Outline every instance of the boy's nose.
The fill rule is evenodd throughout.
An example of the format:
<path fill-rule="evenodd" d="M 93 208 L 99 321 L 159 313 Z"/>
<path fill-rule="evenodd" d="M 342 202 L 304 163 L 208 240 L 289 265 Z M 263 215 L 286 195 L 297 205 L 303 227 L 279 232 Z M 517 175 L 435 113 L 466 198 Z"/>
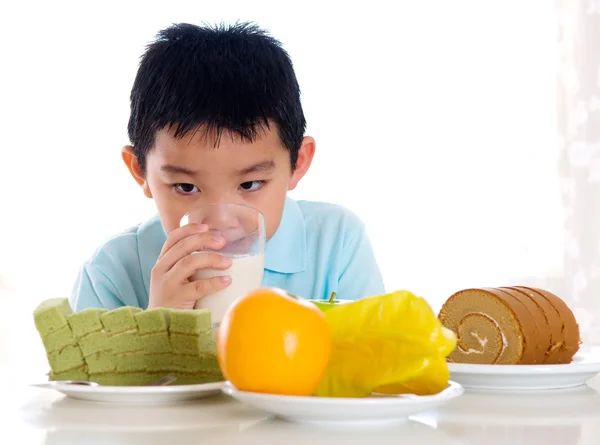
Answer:
<path fill-rule="evenodd" d="M 211 203 L 197 208 L 190 211 L 188 220 L 190 223 L 205 224 L 208 226 L 210 231 L 217 232 L 225 238 L 229 242 L 233 241 L 245 236 L 250 232 L 256 230 L 257 211 L 247 206 L 229 201 L 216 201 Z"/>
<path fill-rule="evenodd" d="M 241 227 L 239 215 L 236 215 L 235 212 L 221 209 L 206 214 L 204 219 L 201 223 L 208 225 L 210 231 L 217 231 L 227 238 L 226 233 Z"/>

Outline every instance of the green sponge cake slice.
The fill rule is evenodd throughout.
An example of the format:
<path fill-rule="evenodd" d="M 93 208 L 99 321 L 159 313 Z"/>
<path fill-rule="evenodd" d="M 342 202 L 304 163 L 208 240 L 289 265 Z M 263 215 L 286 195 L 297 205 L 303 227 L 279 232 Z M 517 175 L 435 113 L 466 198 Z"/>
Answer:
<path fill-rule="evenodd" d="M 114 371 L 116 367 L 103 325 L 100 317 L 109 311 L 101 308 L 89 308 L 83 310 L 68 317 L 68 322 L 76 337 L 87 367 L 89 375 L 92 380 L 95 374 Z"/>
<path fill-rule="evenodd" d="M 114 354 L 118 354 L 131 352 L 142 351 L 142 346 L 135 317 L 135 314 L 142 312 L 142 309 L 128 306 L 124 306 L 107 312 L 100 316 L 102 323 L 107 334 L 107 339 L 110 349 Z"/>
<path fill-rule="evenodd" d="M 163 371 L 167 372 L 171 370 L 173 362 L 174 355 L 171 353 L 162 353 L 160 354 L 147 354 L 145 358 L 146 366 L 146 370 L 149 372 L 156 372 Z"/>
<path fill-rule="evenodd" d="M 129 306 L 125 306 L 103 313 L 100 317 L 103 326 L 106 332 L 110 336 L 131 331 L 138 332 L 137 324 L 135 318 L 135 314 L 141 312 L 142 309 Z"/>
<path fill-rule="evenodd" d="M 65 380 L 84 381 L 88 381 L 89 377 L 85 365 L 80 367 L 76 368 L 63 372 L 56 373 L 51 371 L 50 375 L 50 380 Z"/>
<path fill-rule="evenodd" d="M 211 330 L 212 328 L 211 313 L 206 309 L 194 309 L 192 310 L 171 310 L 169 332 L 172 333 L 194 335 Z"/>
<path fill-rule="evenodd" d="M 52 372 L 59 373 L 67 371 L 84 366 L 85 362 L 79 346 L 69 346 L 60 351 L 54 351 L 47 354 L 48 359 Z"/>
<path fill-rule="evenodd" d="M 168 353 L 172 352 L 172 346 L 170 338 L 167 332 L 157 333 L 142 335 L 140 335 L 141 346 L 143 351 L 148 354 L 164 353 Z"/>
<path fill-rule="evenodd" d="M 110 345 L 108 341 L 108 338 L 104 330 L 101 331 L 93 332 L 86 335 L 78 339 L 78 343 L 81 349 L 84 356 L 85 357 L 99 352 L 110 351 Z"/>
<path fill-rule="evenodd" d="M 96 353 L 86 356 L 85 359 L 90 376 L 96 374 L 112 372 L 116 370 L 115 357 L 109 352 L 96 352 Z"/>
<path fill-rule="evenodd" d="M 68 321 L 73 333 L 77 338 L 81 338 L 91 333 L 101 331 L 103 327 L 100 316 L 108 311 L 106 309 L 94 308 L 89 308 L 73 314 L 68 317 Z"/>
<path fill-rule="evenodd" d="M 94 381 L 102 385 L 111 386 L 140 386 L 145 385 L 164 376 L 164 373 L 127 372 L 126 372 L 124 373 L 113 373 L 99 374 L 94 377 Z"/>
<path fill-rule="evenodd" d="M 146 371 L 147 365 L 146 354 L 126 353 L 124 354 L 115 355 L 116 369 L 117 372 L 139 372 Z"/>
<path fill-rule="evenodd" d="M 169 336 L 170 314 L 169 309 L 159 308 L 137 312 L 135 316 L 140 336 L 140 339 L 143 351 L 148 354 L 165 353 L 171 352 L 172 348 Z"/>
<path fill-rule="evenodd" d="M 163 332 L 168 332 L 170 321 L 170 314 L 168 309 L 162 308 L 155 308 L 137 312 L 134 316 L 140 335 L 144 335 Z"/>
<path fill-rule="evenodd" d="M 39 333 L 42 338 L 68 325 L 67 317 L 73 313 L 72 309 L 69 304 L 68 300 L 64 298 L 52 298 L 41 303 L 34 309 L 34 323 Z"/>
<path fill-rule="evenodd" d="M 209 352 L 213 349 L 213 345 L 212 330 L 195 335 L 190 335 L 174 333 L 170 336 L 174 354 L 191 355 L 198 355 Z"/>
<path fill-rule="evenodd" d="M 137 332 L 126 332 L 124 333 L 108 336 L 108 345 L 110 346 L 110 350 L 115 354 L 117 354 L 142 351 L 143 349 L 141 339 Z"/>
<path fill-rule="evenodd" d="M 173 355 L 173 364 L 172 368 L 174 371 L 188 373 L 195 373 L 202 372 L 207 374 L 220 376 L 221 372 L 216 355 L 210 355 L 206 354 L 204 355 Z"/>
<path fill-rule="evenodd" d="M 46 352 L 62 351 L 65 347 L 77 345 L 77 341 L 71 330 L 71 328 L 67 325 L 66 325 L 42 338 L 42 341 Z"/>

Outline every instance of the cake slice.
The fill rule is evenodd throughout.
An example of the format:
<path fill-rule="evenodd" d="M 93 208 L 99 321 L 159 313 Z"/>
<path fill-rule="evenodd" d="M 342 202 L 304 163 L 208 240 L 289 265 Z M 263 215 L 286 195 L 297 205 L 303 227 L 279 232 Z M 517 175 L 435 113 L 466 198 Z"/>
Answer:
<path fill-rule="evenodd" d="M 560 317 L 561 323 L 562 339 L 563 343 L 556 348 L 556 351 L 551 360 L 549 359 L 548 363 L 564 364 L 571 363 L 574 356 L 578 351 L 580 347 L 581 341 L 579 326 L 574 314 L 564 300 L 563 300 L 556 295 L 544 289 L 520 286 L 516 286 L 515 289 L 532 292 L 547 300 L 554 308 Z"/>
<path fill-rule="evenodd" d="M 111 351 L 115 354 L 129 353 L 132 352 L 143 351 L 143 346 L 139 335 L 137 332 L 129 331 L 111 336 L 107 336 L 108 342 L 110 346 Z"/>
<path fill-rule="evenodd" d="M 116 364 L 114 355 L 109 351 L 101 351 L 90 354 L 84 357 L 90 377 L 91 375 L 91 381 L 95 375 L 98 374 L 113 372 L 116 370 Z"/>
<path fill-rule="evenodd" d="M 204 353 L 213 351 L 214 349 L 212 330 L 210 330 L 194 335 L 171 333 L 170 336 L 174 354 L 189 355 L 200 355 Z"/>
<path fill-rule="evenodd" d="M 172 369 L 177 372 L 200 373 L 200 372 L 212 375 L 220 376 L 222 375 L 216 355 L 211 354 L 195 355 L 180 355 L 178 354 L 173 356 L 173 364 Z"/>
<path fill-rule="evenodd" d="M 106 333 L 108 342 L 110 349 L 115 355 L 119 354 L 139 351 L 143 350 L 135 317 L 136 314 L 142 311 L 142 309 L 128 306 L 124 306 L 107 312 L 101 315 L 100 319 Z"/>
<path fill-rule="evenodd" d="M 88 308 L 73 314 L 68 317 L 68 321 L 71 328 L 85 357 L 110 350 L 107 339 L 107 335 L 102 324 L 100 317 L 109 311 L 105 309 L 95 308 Z"/>
<path fill-rule="evenodd" d="M 77 340 L 73 334 L 71 330 L 70 326 L 66 325 L 49 334 L 42 338 L 42 342 L 47 353 L 52 352 L 64 350 L 63 349 L 68 346 L 73 346 L 77 345 Z"/>
<path fill-rule="evenodd" d="M 170 310 L 163 308 L 155 308 L 136 312 L 134 318 L 140 335 L 146 335 L 148 334 L 168 332 L 170 323 Z"/>
<path fill-rule="evenodd" d="M 169 334 L 168 331 L 164 333 L 156 333 L 144 335 L 140 335 L 140 339 L 142 346 L 143 351 L 147 354 L 158 354 L 171 353 L 173 350 Z"/>
<path fill-rule="evenodd" d="M 224 381 L 216 356 L 216 330 L 212 326 L 211 314 L 208 310 L 202 309 L 201 310 L 171 311 L 171 321 L 169 329 L 173 353 L 171 371 L 177 378 L 176 384 L 195 384 Z"/>
<path fill-rule="evenodd" d="M 143 372 L 147 370 L 147 356 L 143 350 L 138 352 L 128 352 L 122 353 L 115 355 L 116 372 L 120 373 L 127 372 Z"/>
<path fill-rule="evenodd" d="M 52 373 L 61 373 L 75 369 L 81 368 L 85 366 L 85 362 L 80 348 L 76 345 L 72 346 L 68 346 L 60 351 L 52 351 L 47 353 L 48 360 Z"/>
<path fill-rule="evenodd" d="M 108 310 L 99 308 L 88 308 L 71 315 L 67 319 L 74 335 L 79 339 L 84 337 L 89 334 L 98 332 L 103 330 L 103 326 L 99 316 L 108 312 Z"/>
<path fill-rule="evenodd" d="M 129 306 L 126 306 L 108 311 L 99 317 L 106 335 L 106 343 L 110 352 L 111 356 L 110 362 L 112 366 L 111 373 L 117 373 L 145 372 L 146 368 L 145 362 L 143 357 L 145 353 L 141 340 L 138 327 L 135 316 L 143 311 L 142 309 Z M 93 379 L 99 376 L 94 374 Z"/>
<path fill-rule="evenodd" d="M 531 346 L 532 354 L 530 364 L 541 364 L 545 362 L 548 352 L 551 347 L 551 330 L 546 317 L 543 307 L 537 298 L 529 295 L 523 294 L 510 288 L 495 288 L 496 292 L 501 292 L 522 303 L 526 308 L 533 322 L 532 327 L 532 337 L 526 337 L 526 347 Z M 533 344 L 532 344 L 531 339 L 533 339 Z"/>
<path fill-rule="evenodd" d="M 135 318 L 137 325 L 142 346 L 142 348 L 146 354 L 163 354 L 172 352 L 172 345 L 169 337 L 170 311 L 163 308 L 157 308 L 139 312 L 135 314 Z"/>
<path fill-rule="evenodd" d="M 542 363 L 549 364 L 556 363 L 557 354 L 561 349 L 564 343 L 564 337 L 562 331 L 562 323 L 560 315 L 550 302 L 539 294 L 526 288 L 510 287 L 502 287 L 499 289 L 515 292 L 536 301 L 541 310 L 544 315 L 548 330 L 549 340 L 547 344 Z"/>
<path fill-rule="evenodd" d="M 55 298 L 44 301 L 37 306 L 34 311 L 34 323 L 44 346 L 48 363 L 51 369 L 50 373 L 51 377 L 56 376 L 64 380 L 63 374 L 81 369 L 81 371 L 87 373 L 84 360 L 80 349 L 68 323 L 68 317 L 73 313 L 67 299 L 61 298 Z"/>
<path fill-rule="evenodd" d="M 35 308 L 33 313 L 35 325 L 42 339 L 66 326 L 68 326 L 67 317 L 73 313 L 72 309 L 69 304 L 68 299 L 62 298 L 54 298 L 43 301 Z"/>
<path fill-rule="evenodd" d="M 99 374 L 95 376 L 95 380 L 98 384 L 108 386 L 141 386 L 152 382 L 164 376 L 165 374 L 160 372 L 158 373 L 136 372 L 126 372 L 122 373 L 113 373 Z"/>
<path fill-rule="evenodd" d="M 85 366 L 81 366 L 67 371 L 61 372 L 55 372 L 51 371 L 49 378 L 53 381 L 65 380 L 82 381 L 88 381 L 89 377 Z"/>
<path fill-rule="evenodd" d="M 146 371 L 151 372 L 159 372 L 163 371 L 167 373 L 173 369 L 173 359 L 174 355 L 171 353 L 157 353 L 155 354 L 149 354 L 145 357 L 146 367 Z"/>
<path fill-rule="evenodd" d="M 78 343 L 83 352 L 84 357 L 94 354 L 102 352 L 107 352 L 111 350 L 106 333 L 102 330 L 97 332 L 90 333 L 78 339 Z"/>
<path fill-rule="evenodd" d="M 445 302 L 440 311 L 439 318 L 443 325 L 457 334 L 457 346 L 448 357 L 448 362 L 487 364 L 510 364 L 532 362 L 532 347 L 526 343 L 525 336 L 533 334 L 533 321 L 530 314 L 521 302 L 499 291 L 487 288 L 480 289 L 466 289 L 455 293 Z"/>
<path fill-rule="evenodd" d="M 201 355 L 202 353 L 211 351 L 213 347 L 213 330 L 210 310 L 202 309 L 197 309 L 193 310 L 171 310 L 169 332 L 174 354 L 189 355 Z"/>
<path fill-rule="evenodd" d="M 105 329 L 101 321 L 101 316 L 109 311 L 101 308 L 88 308 L 67 317 L 69 324 L 77 340 L 87 367 L 88 373 L 93 381 L 94 374 L 112 371 L 115 369 L 115 365 Z"/>
<path fill-rule="evenodd" d="M 139 358 L 131 357 L 125 357 L 117 369 L 118 371 L 131 370 L 153 372 L 169 371 L 172 363 L 172 347 L 169 334 L 170 316 L 170 310 L 163 308 L 157 308 L 137 312 L 134 317 L 137 324 L 142 350 Z"/>
<path fill-rule="evenodd" d="M 206 309 L 194 309 L 192 310 L 170 310 L 170 324 L 169 329 L 170 333 L 174 333 L 191 335 L 195 335 L 212 330 L 211 312 Z"/>
<path fill-rule="evenodd" d="M 137 321 L 136 323 L 135 314 L 142 312 L 143 309 L 129 306 L 124 306 L 104 313 L 99 317 L 104 328 L 108 336 L 113 336 L 119 334 L 133 331 L 138 332 Z"/>

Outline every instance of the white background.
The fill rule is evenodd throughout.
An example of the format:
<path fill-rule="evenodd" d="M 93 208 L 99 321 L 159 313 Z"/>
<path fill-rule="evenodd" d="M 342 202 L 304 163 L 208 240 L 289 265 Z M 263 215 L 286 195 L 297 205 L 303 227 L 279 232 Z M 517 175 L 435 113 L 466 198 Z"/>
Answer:
<path fill-rule="evenodd" d="M 158 30 L 180 20 L 191 23 L 250 20 L 270 30 L 291 54 L 300 82 L 309 131 L 317 140 L 317 154 L 311 170 L 292 197 L 337 202 L 354 210 L 366 223 L 388 290 L 408 289 L 428 299 L 435 308 L 453 292 L 463 287 L 521 284 L 562 275 L 564 249 L 556 141 L 556 47 L 554 2 L 546 0 L 478 1 L 373 1 L 366 2 L 196 1 L 45 2 L 9 2 L 0 10 L 0 285 L 27 288 L 21 305 L 31 307 L 44 298 L 69 295 L 78 267 L 104 239 L 150 216 L 155 210 L 130 177 L 120 159 L 120 148 L 129 142 L 126 133 L 130 90 L 141 54 Z"/>

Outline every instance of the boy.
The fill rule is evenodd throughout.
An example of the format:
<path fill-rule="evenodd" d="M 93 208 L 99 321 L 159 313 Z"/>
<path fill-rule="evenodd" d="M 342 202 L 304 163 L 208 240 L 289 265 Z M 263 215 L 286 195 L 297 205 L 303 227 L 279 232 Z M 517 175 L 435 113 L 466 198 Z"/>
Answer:
<path fill-rule="evenodd" d="M 193 308 L 196 300 L 230 285 L 230 276 L 194 281 L 187 279 L 196 271 L 203 268 L 227 269 L 232 261 L 217 254 L 191 255 L 196 251 L 208 249 L 218 251 L 223 243 L 204 228 L 194 224 L 178 227 L 181 217 L 196 206 L 217 202 L 246 203 L 265 214 L 267 233 L 263 286 L 277 286 L 304 298 L 325 299 L 334 291 L 343 299 L 354 299 L 384 293 L 383 282 L 363 225 L 351 212 L 332 204 L 293 200 L 286 196 L 288 190 L 293 190 L 309 169 L 315 150 L 315 139 L 304 134 L 306 124 L 301 105 L 299 88 L 290 58 L 278 42 L 254 25 L 244 24 L 211 28 L 180 23 L 161 31 L 142 57 L 131 95 L 131 113 L 128 129 L 131 145 L 123 147 L 122 159 L 147 198 L 156 200 L 157 216 L 110 239 L 82 266 L 71 297 L 71 304 L 76 311 L 91 307 L 115 308 L 119 306 Z"/>

